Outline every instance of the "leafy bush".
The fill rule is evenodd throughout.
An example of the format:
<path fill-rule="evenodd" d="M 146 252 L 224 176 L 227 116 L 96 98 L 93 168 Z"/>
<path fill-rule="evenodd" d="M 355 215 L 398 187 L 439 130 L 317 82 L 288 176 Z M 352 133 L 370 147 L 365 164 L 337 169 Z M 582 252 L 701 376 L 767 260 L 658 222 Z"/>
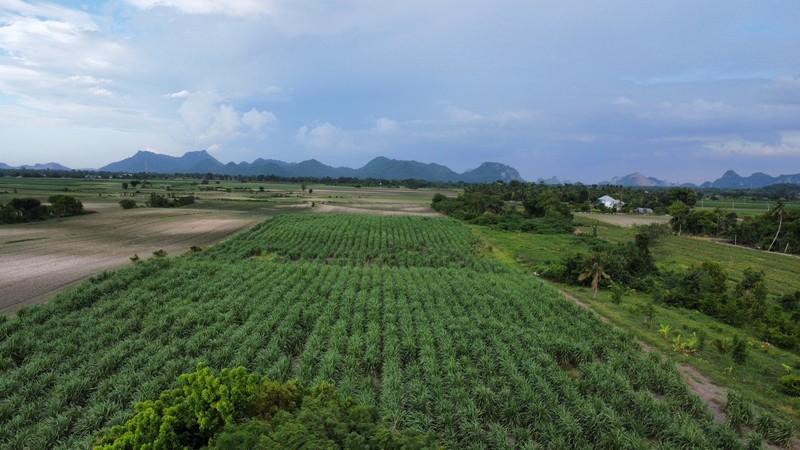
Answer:
<path fill-rule="evenodd" d="M 137 204 L 136 200 L 132 199 L 123 199 L 119 201 L 119 205 L 124 209 L 130 209 L 134 208 L 138 205 Z"/>
<path fill-rule="evenodd" d="M 112 428 L 97 439 L 95 449 L 160 448 L 198 448 L 221 449 L 242 448 L 253 449 L 284 448 L 339 448 L 410 449 L 437 448 L 436 442 L 431 436 L 411 431 L 405 432 L 396 431 L 381 423 L 377 409 L 360 405 L 338 393 L 332 384 L 323 382 L 307 390 L 294 381 L 279 383 L 246 371 L 243 367 L 224 369 L 217 376 L 207 367 L 200 364 L 195 371 L 179 376 L 179 387 L 161 393 L 158 399 L 140 402 L 135 405 L 135 415 L 125 423 Z"/>
<path fill-rule="evenodd" d="M 795 375 L 792 374 L 783 376 L 778 380 L 782 390 L 786 393 L 791 396 L 800 397 L 800 375 Z"/>

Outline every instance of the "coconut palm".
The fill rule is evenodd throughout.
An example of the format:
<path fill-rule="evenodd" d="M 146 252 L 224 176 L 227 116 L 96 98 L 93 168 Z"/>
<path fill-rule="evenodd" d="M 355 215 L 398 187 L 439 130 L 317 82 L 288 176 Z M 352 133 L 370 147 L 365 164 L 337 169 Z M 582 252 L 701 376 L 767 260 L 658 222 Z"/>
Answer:
<path fill-rule="evenodd" d="M 781 231 L 783 215 L 785 211 L 785 206 L 782 201 L 778 201 L 772 209 L 769 214 L 773 218 L 777 216 L 779 219 L 779 221 L 776 233 L 770 245 L 769 246 L 768 250 L 770 252 L 778 238 L 780 231 Z"/>
<path fill-rule="evenodd" d="M 587 264 L 580 274 L 579 273 L 578 282 L 583 282 L 591 278 L 591 286 L 593 294 L 593 298 L 596 298 L 602 279 L 611 279 L 610 275 L 605 272 L 600 256 L 596 254 L 587 260 Z"/>

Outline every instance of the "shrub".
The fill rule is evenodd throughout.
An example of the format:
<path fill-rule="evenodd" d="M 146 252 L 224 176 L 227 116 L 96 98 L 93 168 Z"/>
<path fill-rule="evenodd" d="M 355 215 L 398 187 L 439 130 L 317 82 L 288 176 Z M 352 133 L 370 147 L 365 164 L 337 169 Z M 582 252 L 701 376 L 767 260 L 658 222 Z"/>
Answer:
<path fill-rule="evenodd" d="M 395 430 L 382 423 L 375 408 L 360 405 L 338 393 L 332 384 L 323 382 L 308 391 L 294 381 L 279 383 L 248 372 L 242 367 L 223 370 L 217 375 L 201 364 L 194 372 L 179 376 L 179 387 L 161 393 L 158 399 L 139 402 L 134 407 L 136 414 L 124 424 L 115 426 L 97 439 L 97 449 L 145 448 L 193 448 L 226 449 L 236 448 L 259 449 L 278 448 L 365 448 L 406 449 L 437 448 L 436 442 L 431 436 L 415 432 L 403 432 Z"/>
<path fill-rule="evenodd" d="M 738 364 L 742 364 L 746 362 L 747 356 L 747 343 L 745 339 L 737 335 L 733 339 L 731 346 L 731 354 L 734 361 Z"/>
<path fill-rule="evenodd" d="M 785 445 L 791 439 L 793 430 L 790 423 L 779 419 L 768 413 L 764 413 L 755 420 L 755 429 L 762 437 L 770 443 L 781 446 Z"/>
<path fill-rule="evenodd" d="M 782 376 L 779 380 L 780 388 L 786 393 L 791 396 L 800 397 L 800 375 L 789 374 L 789 375 Z"/>
<path fill-rule="evenodd" d="M 736 430 L 740 430 L 742 426 L 748 426 L 752 425 L 753 419 L 753 412 L 752 405 L 744 399 L 739 391 L 734 390 L 730 390 L 727 395 L 727 401 L 725 407 L 725 412 L 727 416 L 729 425 Z"/>
<path fill-rule="evenodd" d="M 137 204 L 136 200 L 130 199 L 123 199 L 119 201 L 119 205 L 124 209 L 130 209 L 134 208 L 138 205 Z"/>

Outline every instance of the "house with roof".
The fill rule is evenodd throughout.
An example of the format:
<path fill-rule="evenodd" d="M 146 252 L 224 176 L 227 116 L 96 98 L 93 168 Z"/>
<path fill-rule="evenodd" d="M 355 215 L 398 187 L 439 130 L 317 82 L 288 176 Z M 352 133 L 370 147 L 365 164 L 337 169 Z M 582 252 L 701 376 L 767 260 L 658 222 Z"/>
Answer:
<path fill-rule="evenodd" d="M 605 208 L 619 210 L 625 203 L 622 201 L 614 198 L 608 195 L 605 195 L 597 199 L 598 203 L 603 205 Z"/>

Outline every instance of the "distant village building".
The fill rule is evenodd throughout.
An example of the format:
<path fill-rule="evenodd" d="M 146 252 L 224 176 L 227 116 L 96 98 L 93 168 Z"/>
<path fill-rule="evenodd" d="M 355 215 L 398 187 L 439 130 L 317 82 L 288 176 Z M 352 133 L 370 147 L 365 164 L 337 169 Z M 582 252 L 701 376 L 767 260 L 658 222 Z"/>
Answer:
<path fill-rule="evenodd" d="M 649 208 L 645 208 L 639 207 L 640 208 L 635 208 L 634 211 L 637 214 L 652 214 L 654 213 L 653 209 Z"/>
<path fill-rule="evenodd" d="M 612 197 L 608 195 L 605 195 L 597 199 L 597 202 L 601 204 L 605 207 L 609 209 L 620 209 L 625 203 Z"/>

